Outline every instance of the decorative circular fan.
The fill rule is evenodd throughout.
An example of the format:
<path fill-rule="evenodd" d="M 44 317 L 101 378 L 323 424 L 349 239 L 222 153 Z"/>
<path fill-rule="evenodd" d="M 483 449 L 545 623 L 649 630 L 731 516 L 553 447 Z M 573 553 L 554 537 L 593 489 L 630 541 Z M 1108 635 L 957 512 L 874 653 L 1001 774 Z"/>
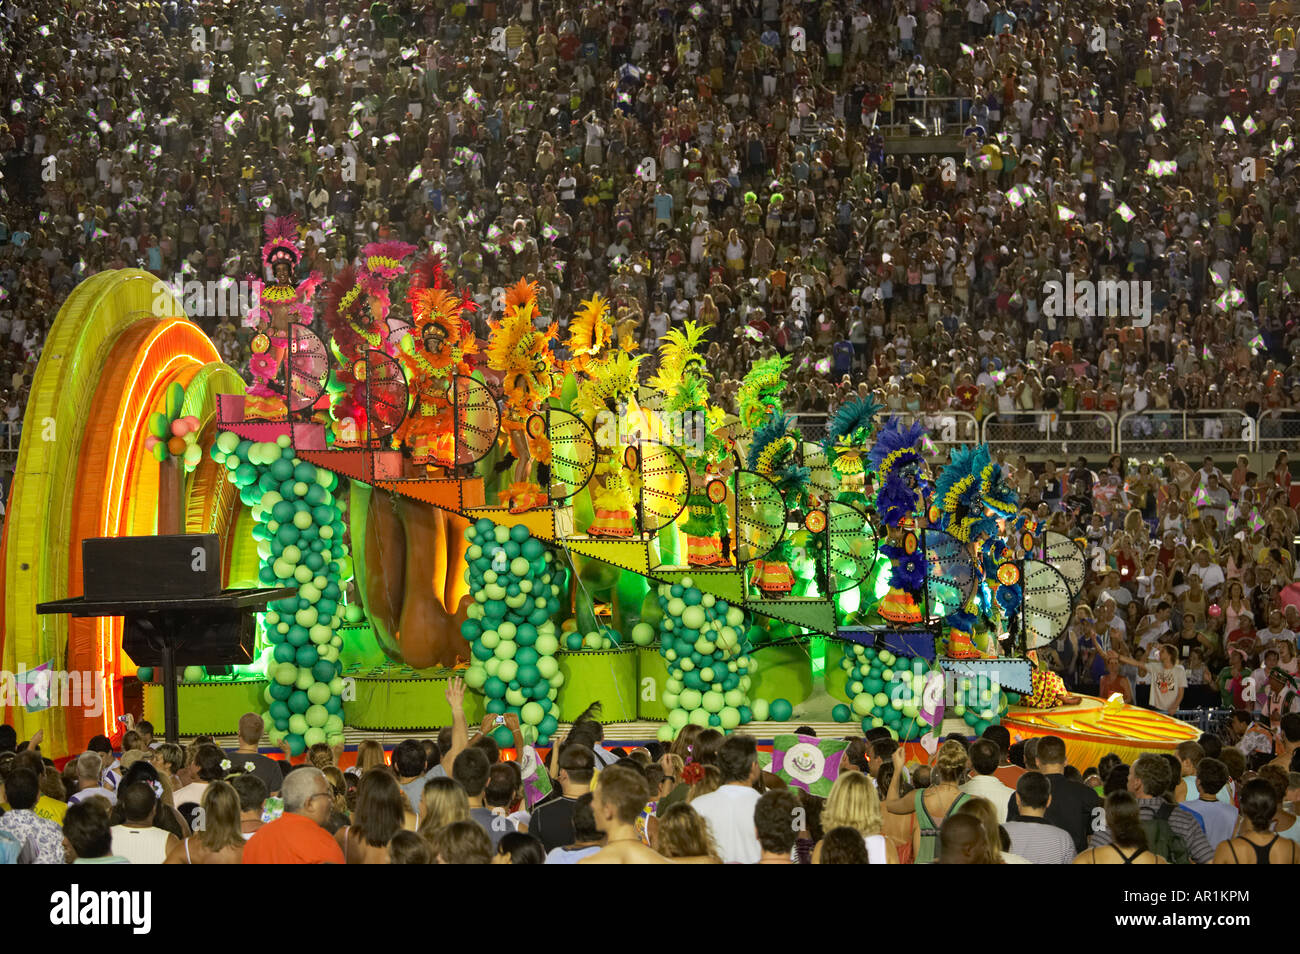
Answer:
<path fill-rule="evenodd" d="M 454 376 L 452 397 L 456 424 L 455 443 L 455 465 L 463 466 L 475 463 L 487 455 L 496 443 L 499 431 L 500 418 L 498 406 L 491 393 L 483 383 L 468 376 L 459 374 Z"/>
<path fill-rule="evenodd" d="M 690 487 L 690 481 L 684 460 L 676 450 L 665 445 L 651 442 L 641 442 L 639 446 L 642 531 L 653 533 L 674 522 L 685 508 Z"/>
<path fill-rule="evenodd" d="M 1075 541 L 1057 531 L 1048 531 L 1044 537 L 1043 558 L 1045 562 L 1055 567 L 1065 579 L 1069 587 L 1071 595 L 1077 597 L 1085 580 L 1086 565 L 1084 552 Z"/>
<path fill-rule="evenodd" d="M 1056 639 L 1065 631 L 1071 616 L 1074 600 L 1067 579 L 1056 567 L 1039 560 L 1025 560 L 1023 567 L 1023 597 L 1022 618 L 1026 650 L 1042 647 Z"/>
<path fill-rule="evenodd" d="M 832 500 L 827 506 L 828 557 L 833 581 L 831 588 L 834 593 L 848 590 L 866 581 L 877 561 L 878 540 L 874 529 L 868 520 L 865 512 L 852 504 Z"/>
<path fill-rule="evenodd" d="M 926 593 L 928 600 L 928 611 L 931 618 L 941 618 L 960 609 L 970 597 L 975 581 L 975 571 L 966 545 L 943 531 L 928 528 L 923 534 L 927 567 L 926 578 Z"/>
<path fill-rule="evenodd" d="M 589 482 L 594 472 L 596 456 L 596 444 L 591 430 L 581 419 L 569 412 L 558 408 L 548 408 L 541 414 L 533 414 L 527 421 L 528 432 L 535 437 L 544 436 L 549 440 L 551 451 L 549 496 L 552 502 L 564 501 L 578 494 Z"/>
<path fill-rule="evenodd" d="M 389 436 L 399 427 L 405 417 L 408 407 L 408 390 L 406 378 L 399 361 L 381 351 L 370 348 L 366 354 L 366 369 L 365 374 L 367 413 L 367 426 L 372 440 Z"/>
<path fill-rule="evenodd" d="M 764 475 L 743 469 L 736 471 L 736 512 L 737 558 L 740 563 L 748 563 L 765 558 L 783 539 L 786 531 L 787 514 L 783 498 L 776 484 Z"/>
<path fill-rule="evenodd" d="M 809 494 L 815 497 L 821 505 L 832 499 L 839 488 L 824 450 L 819 444 L 807 441 L 801 442 L 803 465 L 811 471 L 808 486 Z"/>
<path fill-rule="evenodd" d="M 320 337 L 307 326 L 295 323 L 289 326 L 289 408 L 291 412 L 303 411 L 313 406 L 325 390 L 329 372 L 329 351 Z"/>

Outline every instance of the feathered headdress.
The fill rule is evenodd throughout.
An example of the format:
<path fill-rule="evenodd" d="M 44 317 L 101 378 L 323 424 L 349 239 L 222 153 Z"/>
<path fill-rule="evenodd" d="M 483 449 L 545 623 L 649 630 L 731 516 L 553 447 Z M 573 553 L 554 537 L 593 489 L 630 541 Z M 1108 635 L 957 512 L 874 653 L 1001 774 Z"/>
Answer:
<path fill-rule="evenodd" d="M 1000 465 L 993 462 L 987 444 L 972 448 L 960 447 L 952 450 L 949 461 L 936 481 L 935 490 L 936 505 L 940 513 L 940 526 L 953 537 L 964 542 L 990 537 L 997 533 L 997 517 L 1014 518 L 1018 505 L 1018 495 L 1006 484 Z"/>
<path fill-rule="evenodd" d="M 491 334 L 486 354 L 489 367 L 501 373 L 508 406 L 516 417 L 523 417 L 532 412 L 554 393 L 557 384 L 552 344 L 558 334 L 558 327 L 552 322 L 544 332 L 534 327 L 537 314 L 536 284 L 521 280 L 507 290 L 505 310 L 501 319 L 490 322 Z"/>
<path fill-rule="evenodd" d="M 640 365 L 646 355 L 632 356 L 622 350 L 610 352 L 603 358 L 588 365 L 577 386 L 577 392 L 571 406 L 573 412 L 584 417 L 592 417 L 604 411 L 617 409 L 620 404 L 635 396 L 638 386 Z"/>
<path fill-rule="evenodd" d="M 829 464 L 840 474 L 862 473 L 861 449 L 867 446 L 871 439 L 875 428 L 874 418 L 884 407 L 870 398 L 857 398 L 841 406 L 831 421 L 823 447 Z"/>
<path fill-rule="evenodd" d="M 604 354 L 613 344 L 614 327 L 609 316 L 609 302 L 597 293 L 584 301 L 569 323 L 568 334 L 565 344 L 571 356 L 568 366 L 569 371 L 576 374 L 584 371 L 591 362 Z"/>
<path fill-rule="evenodd" d="M 798 440 L 790 431 L 791 420 L 780 413 L 772 413 L 768 419 L 755 431 L 750 445 L 747 463 L 748 469 L 773 479 L 777 485 L 789 508 L 801 505 L 811 476 L 810 469 L 800 464 L 797 454 Z"/>
<path fill-rule="evenodd" d="M 455 366 L 459 371 L 463 356 L 477 352 L 477 341 L 463 314 L 477 307 L 472 300 L 468 301 L 445 287 L 417 288 L 407 294 L 416 330 L 415 338 L 419 345 L 421 360 L 434 370 Z"/>
<path fill-rule="evenodd" d="M 882 480 L 887 479 L 892 470 L 903 462 L 910 463 L 916 460 L 925 461 L 921 452 L 922 442 L 926 435 L 925 427 L 917 421 L 904 427 L 895 416 L 891 416 L 880 430 L 875 443 L 870 451 L 869 458 L 873 471 Z"/>
<path fill-rule="evenodd" d="M 878 481 L 876 510 L 887 525 L 895 526 L 925 505 L 932 491 L 927 465 L 921 449 L 926 433 L 924 427 L 917 422 L 905 427 L 895 417 L 890 417 L 880 431 L 869 455 L 869 459 Z"/>
<path fill-rule="evenodd" d="M 392 280 L 405 272 L 405 268 L 401 261 L 417 251 L 417 247 L 408 243 L 397 241 L 385 241 L 366 244 L 362 250 L 363 266 L 365 270 L 386 280 Z"/>
<path fill-rule="evenodd" d="M 743 380 L 736 397 L 739 415 L 743 426 L 751 430 L 759 428 L 771 411 L 781 411 L 780 396 L 786 385 L 785 377 L 791 358 L 779 356 L 760 360 L 754 364 Z"/>
<path fill-rule="evenodd" d="M 649 384 L 663 391 L 671 397 L 687 376 L 707 376 L 705 361 L 698 349 L 705 339 L 706 328 L 692 321 L 686 321 L 681 329 L 671 329 L 663 336 L 659 352 L 660 363 L 658 374 L 650 379 Z"/>
<path fill-rule="evenodd" d="M 297 218 L 293 216 L 273 217 L 264 224 L 264 233 L 267 239 L 262 249 L 262 260 L 267 267 L 272 268 L 277 264 L 284 263 L 289 265 L 291 269 L 296 268 L 301 260 L 302 254 L 298 244 Z"/>

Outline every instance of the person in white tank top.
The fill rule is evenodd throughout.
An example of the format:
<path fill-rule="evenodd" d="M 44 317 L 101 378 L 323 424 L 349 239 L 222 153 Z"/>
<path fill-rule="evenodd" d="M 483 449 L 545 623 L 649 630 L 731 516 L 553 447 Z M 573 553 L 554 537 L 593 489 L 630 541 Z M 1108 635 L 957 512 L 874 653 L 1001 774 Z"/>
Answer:
<path fill-rule="evenodd" d="M 162 864 L 176 841 L 175 836 L 165 830 L 154 827 L 139 827 L 129 824 L 124 824 L 111 827 L 112 841 L 111 854 L 126 858 L 133 864 Z"/>
<path fill-rule="evenodd" d="M 163 864 L 169 851 L 176 846 L 178 839 L 171 833 L 154 825 L 158 807 L 158 793 L 149 783 L 141 781 L 130 784 L 121 791 L 119 801 L 125 822 L 111 827 L 112 844 L 111 854 L 127 858 L 133 864 Z"/>

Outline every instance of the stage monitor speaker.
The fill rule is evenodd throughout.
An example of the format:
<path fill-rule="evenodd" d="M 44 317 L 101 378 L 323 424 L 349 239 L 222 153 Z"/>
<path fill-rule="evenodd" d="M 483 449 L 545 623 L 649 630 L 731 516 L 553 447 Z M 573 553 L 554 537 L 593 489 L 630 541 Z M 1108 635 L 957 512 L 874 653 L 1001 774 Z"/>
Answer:
<path fill-rule="evenodd" d="M 174 535 L 85 539 L 82 544 L 83 580 L 84 598 L 89 602 L 106 600 L 123 601 L 167 600 L 216 596 L 222 592 L 221 566 L 219 537 L 215 534 L 180 534 Z"/>

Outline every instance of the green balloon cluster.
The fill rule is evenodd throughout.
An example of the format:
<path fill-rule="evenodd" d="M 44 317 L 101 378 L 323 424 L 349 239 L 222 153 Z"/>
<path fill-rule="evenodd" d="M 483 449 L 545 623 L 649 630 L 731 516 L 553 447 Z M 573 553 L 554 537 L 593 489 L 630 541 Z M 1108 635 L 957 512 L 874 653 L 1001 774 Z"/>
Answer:
<path fill-rule="evenodd" d="M 744 611 L 697 589 L 688 576 L 679 583 L 659 585 L 657 593 L 662 616 L 659 621 L 660 651 L 669 664 L 662 700 L 669 712 L 667 724 L 658 729 L 659 741 L 671 741 L 687 723 L 729 731 L 751 721 L 761 721 L 767 713 L 767 703 L 758 699 L 751 705 L 748 694 L 752 664 L 745 639 L 746 623 Z M 633 641 L 644 646 L 645 631 L 633 628 Z"/>
<path fill-rule="evenodd" d="M 227 468 L 227 474 L 257 522 L 253 530 L 262 562 L 258 579 L 263 586 L 297 587 L 297 595 L 269 603 L 264 617 L 265 633 L 272 648 L 267 667 L 268 684 L 263 696 L 269 708 L 263 715 L 273 744 L 287 739 L 294 756 L 316 743 L 340 744 L 343 740 L 343 682 L 339 657 L 343 642 L 338 628 L 359 616 L 358 607 L 344 604 L 342 585 L 352 576 L 352 563 L 345 540 L 345 523 L 334 496 L 338 477 L 296 457 L 287 434 L 272 442 L 253 442 L 223 431 L 212 448 L 212 458 Z"/>
<path fill-rule="evenodd" d="M 563 648 L 568 651 L 593 650 L 609 650 L 620 645 L 617 631 L 604 626 L 584 634 L 577 632 L 577 620 L 566 620 L 562 627 L 562 638 Z"/>
<path fill-rule="evenodd" d="M 472 662 L 464 677 L 468 688 L 484 692 L 487 712 L 497 714 L 516 713 L 526 742 L 546 744 L 558 728 L 559 708 L 555 701 L 563 679 L 555 655 L 561 644 L 552 618 L 560 606 L 553 553 L 523 526 L 505 528 L 484 517 L 467 528 L 466 575 L 474 602 L 468 608 L 468 619 L 461 625 L 461 633 L 471 644 Z"/>
<path fill-rule="evenodd" d="M 921 713 L 922 690 L 931 667 L 923 658 L 898 657 L 886 650 L 879 650 L 854 643 L 846 643 L 840 665 L 847 673 L 846 691 L 851 701 L 850 707 L 835 707 L 841 712 L 832 714 L 838 720 L 840 715 L 850 718 L 847 710 L 860 719 L 863 732 L 879 727 L 887 727 L 893 738 L 899 741 L 914 741 L 930 732 L 932 726 Z"/>
<path fill-rule="evenodd" d="M 957 704 L 949 711 L 953 715 L 959 715 L 972 730 L 974 735 L 979 736 L 991 725 L 999 724 L 1009 705 L 1008 693 L 1000 691 L 997 699 L 993 699 L 992 686 L 977 679 L 964 678 L 954 681 L 954 697 Z"/>

